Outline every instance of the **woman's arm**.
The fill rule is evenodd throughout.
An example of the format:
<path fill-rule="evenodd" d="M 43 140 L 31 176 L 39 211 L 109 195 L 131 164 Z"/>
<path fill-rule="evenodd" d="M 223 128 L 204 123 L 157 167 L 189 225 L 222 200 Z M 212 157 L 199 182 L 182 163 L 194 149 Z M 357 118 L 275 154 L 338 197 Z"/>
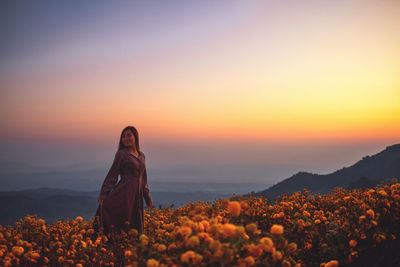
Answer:
<path fill-rule="evenodd" d="M 110 169 L 103 183 L 100 194 L 100 199 L 104 200 L 104 199 L 109 193 L 116 183 L 117 182 L 120 170 L 121 156 L 121 155 L 120 151 L 117 151 L 115 155 L 114 160 Z"/>
<path fill-rule="evenodd" d="M 147 206 L 151 206 L 149 205 L 152 204 L 152 200 L 149 188 L 147 181 L 147 171 L 146 166 L 143 175 L 143 187 L 144 197 Z"/>

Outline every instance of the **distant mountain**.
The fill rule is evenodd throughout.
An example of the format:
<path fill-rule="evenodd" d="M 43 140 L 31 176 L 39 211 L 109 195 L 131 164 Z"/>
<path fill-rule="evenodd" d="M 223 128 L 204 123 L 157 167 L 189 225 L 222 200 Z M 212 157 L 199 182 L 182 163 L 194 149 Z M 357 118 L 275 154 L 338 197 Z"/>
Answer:
<path fill-rule="evenodd" d="M 94 217 L 98 206 L 97 198 L 99 194 L 98 190 L 85 192 L 55 188 L 40 188 L 38 189 L 31 189 L 19 191 L 0 191 L 0 203 L 4 204 L 0 206 L 0 225 L 9 225 L 13 224 L 28 214 L 36 214 L 47 222 L 52 223 L 63 218 L 74 218 L 80 215 L 87 220 Z M 191 201 L 211 201 L 215 199 L 228 197 L 232 195 L 220 192 L 212 192 L 197 191 L 193 192 L 151 192 L 154 208 L 170 206 L 176 208 Z"/>
<path fill-rule="evenodd" d="M 369 187 L 375 185 L 380 182 L 394 178 L 400 178 L 400 144 L 396 144 L 391 146 L 386 147 L 386 149 L 379 153 L 371 156 L 367 155 L 350 167 L 345 167 L 330 174 L 322 175 L 304 172 L 299 172 L 291 177 L 284 180 L 272 186 L 265 190 L 258 192 L 252 192 L 253 195 L 266 197 L 270 199 L 274 199 L 279 195 L 286 193 L 291 193 L 305 189 L 309 190 L 315 193 L 319 193 L 324 194 L 329 192 L 336 187 L 349 188 Z"/>

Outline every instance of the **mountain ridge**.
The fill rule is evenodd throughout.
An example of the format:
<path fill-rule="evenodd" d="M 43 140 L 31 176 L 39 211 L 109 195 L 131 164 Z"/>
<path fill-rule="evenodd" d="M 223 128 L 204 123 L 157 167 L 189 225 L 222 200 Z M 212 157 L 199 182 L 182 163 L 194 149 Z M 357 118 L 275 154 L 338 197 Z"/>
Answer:
<path fill-rule="evenodd" d="M 336 187 L 348 188 L 364 176 L 374 181 L 381 182 L 394 178 L 400 177 L 400 144 L 395 144 L 386 147 L 385 149 L 371 156 L 367 155 L 349 167 L 345 167 L 328 174 L 316 174 L 302 171 L 297 173 L 266 189 L 258 192 L 252 192 L 253 195 L 274 199 L 279 195 L 286 193 L 291 193 L 305 189 L 309 190 L 315 193 L 319 193 L 324 194 L 329 192 Z"/>

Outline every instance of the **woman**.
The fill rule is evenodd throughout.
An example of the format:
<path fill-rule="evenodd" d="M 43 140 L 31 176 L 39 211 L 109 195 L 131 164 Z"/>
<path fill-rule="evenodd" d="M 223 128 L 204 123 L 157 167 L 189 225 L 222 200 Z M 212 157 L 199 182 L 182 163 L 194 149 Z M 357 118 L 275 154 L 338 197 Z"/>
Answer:
<path fill-rule="evenodd" d="M 96 217 L 98 224 L 95 228 L 100 228 L 99 230 L 110 237 L 110 233 L 113 235 L 123 229 L 126 233 L 132 227 L 137 229 L 139 234 L 143 233 L 144 227 L 144 219 L 143 198 L 145 199 L 147 208 L 152 208 L 153 204 L 149 188 L 147 182 L 147 173 L 144 154 L 140 149 L 138 132 L 134 126 L 129 126 L 123 129 L 120 137 L 118 149 L 111 167 L 103 183 L 98 201 L 99 201 L 99 206 L 96 212 Z M 121 178 L 117 184 L 119 174 Z"/>

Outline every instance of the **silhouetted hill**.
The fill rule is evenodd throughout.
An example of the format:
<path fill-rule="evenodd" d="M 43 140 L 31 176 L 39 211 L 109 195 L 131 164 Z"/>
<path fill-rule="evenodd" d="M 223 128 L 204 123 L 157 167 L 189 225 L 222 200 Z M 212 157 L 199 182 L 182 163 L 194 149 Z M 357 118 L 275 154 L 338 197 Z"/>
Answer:
<path fill-rule="evenodd" d="M 322 175 L 304 172 L 300 172 L 263 191 L 255 192 L 254 195 L 266 197 L 272 199 L 276 198 L 279 195 L 286 193 L 291 193 L 305 189 L 309 190 L 315 193 L 319 193 L 324 194 L 329 192 L 336 187 L 349 188 L 350 186 L 372 186 L 378 183 L 392 178 L 396 178 L 400 177 L 400 144 L 394 144 L 396 145 L 389 146 L 381 152 L 372 156 L 367 155 L 350 167 L 345 167 L 330 174 Z M 364 185 L 362 183 L 361 177 L 367 177 L 368 180 L 364 180 Z"/>
<path fill-rule="evenodd" d="M 363 176 L 358 180 L 350 184 L 347 189 L 354 189 L 367 188 L 371 188 L 379 184 L 381 182 L 377 180 L 368 179 L 370 178 Z"/>
<path fill-rule="evenodd" d="M 13 223 L 24 217 L 27 214 L 38 214 L 38 216 L 46 220 L 47 222 L 52 223 L 57 220 L 67 217 L 74 218 L 79 215 L 87 219 L 94 216 L 95 208 L 97 205 L 97 201 L 95 197 L 86 196 L 60 195 L 42 196 L 36 195 L 34 196 L 24 195 L 24 193 L 19 192 L 14 195 L 8 193 L 0 192 L 0 203 L 8 203 L 4 205 L 0 205 L 0 214 L 3 214 L 0 218 L 0 224 L 4 225 Z"/>

